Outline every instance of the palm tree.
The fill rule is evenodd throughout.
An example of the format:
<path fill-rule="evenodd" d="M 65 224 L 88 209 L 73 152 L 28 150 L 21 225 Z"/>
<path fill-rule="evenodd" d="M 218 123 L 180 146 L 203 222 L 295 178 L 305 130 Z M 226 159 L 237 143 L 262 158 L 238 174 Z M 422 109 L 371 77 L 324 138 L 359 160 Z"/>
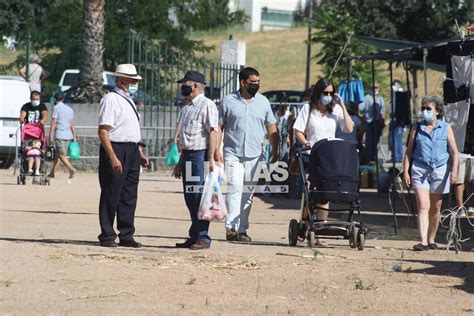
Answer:
<path fill-rule="evenodd" d="M 104 48 L 105 19 L 104 14 L 105 0 L 84 0 L 83 9 L 83 47 L 82 62 L 78 86 L 75 94 L 75 98 L 83 101 L 92 102 L 98 102 L 104 93 L 102 89 L 103 56 Z"/>

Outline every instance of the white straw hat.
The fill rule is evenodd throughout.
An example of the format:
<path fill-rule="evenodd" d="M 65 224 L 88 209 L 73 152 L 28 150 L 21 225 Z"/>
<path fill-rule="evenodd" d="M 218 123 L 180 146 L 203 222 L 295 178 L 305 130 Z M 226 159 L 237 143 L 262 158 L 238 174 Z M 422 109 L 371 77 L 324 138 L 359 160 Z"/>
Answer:
<path fill-rule="evenodd" d="M 124 77 L 138 80 L 142 80 L 142 77 L 138 75 L 135 66 L 132 64 L 118 64 L 116 68 L 114 75 L 118 77 Z"/>

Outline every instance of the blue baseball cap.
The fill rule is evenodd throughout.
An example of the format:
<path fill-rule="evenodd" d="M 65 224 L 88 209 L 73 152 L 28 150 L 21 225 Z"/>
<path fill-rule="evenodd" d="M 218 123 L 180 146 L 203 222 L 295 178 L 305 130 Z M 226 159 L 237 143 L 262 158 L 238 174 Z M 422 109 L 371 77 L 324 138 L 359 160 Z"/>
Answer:
<path fill-rule="evenodd" d="M 205 85 L 206 83 L 204 75 L 196 71 L 191 70 L 191 71 L 186 72 L 186 73 L 183 78 L 177 81 L 177 83 L 182 83 L 188 81 L 192 81 L 203 84 Z"/>

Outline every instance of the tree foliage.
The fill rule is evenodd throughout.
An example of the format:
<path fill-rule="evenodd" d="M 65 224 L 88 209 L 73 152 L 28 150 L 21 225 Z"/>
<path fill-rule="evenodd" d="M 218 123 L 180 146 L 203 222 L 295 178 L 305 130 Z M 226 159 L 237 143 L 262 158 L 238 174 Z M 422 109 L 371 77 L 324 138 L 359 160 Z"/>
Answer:
<path fill-rule="evenodd" d="M 471 1 L 451 0 L 408 0 L 404 1 L 392 0 L 379 1 L 375 0 L 336 0 L 327 2 L 315 11 L 314 26 L 316 30 L 313 38 L 313 42 L 323 44 L 323 48 L 316 54 L 317 62 L 322 65 L 324 74 L 328 75 L 347 39 L 347 33 L 352 32 L 356 35 L 369 36 L 411 41 L 422 43 L 456 37 L 455 18 L 461 26 L 466 23 L 472 14 L 474 6 Z M 351 51 L 347 50 L 344 54 L 346 56 L 350 54 L 361 55 L 377 50 L 364 44 L 355 37 L 351 42 Z M 370 79 L 370 63 L 355 63 L 354 73 L 363 79 Z M 340 63 L 333 76 L 337 81 L 346 78 L 346 67 L 345 63 Z"/>
<path fill-rule="evenodd" d="M 229 14 L 227 0 L 105 0 L 105 17 L 106 21 L 104 45 L 104 69 L 112 69 L 116 64 L 127 61 L 127 47 L 130 30 L 150 40 L 162 42 L 180 51 L 189 53 L 198 50 L 209 49 L 200 42 L 187 39 L 187 33 L 191 30 L 209 30 L 215 28 L 224 28 L 243 23 L 246 18 L 242 10 Z M 1 35 L 14 36 L 19 43 L 20 48 L 24 48 L 24 44 L 27 36 L 27 30 L 31 31 L 32 51 L 39 52 L 43 59 L 43 64 L 51 73 L 51 80 L 57 82 L 63 70 L 69 68 L 78 68 L 82 60 L 82 24 L 83 0 L 0 0 L 0 29 Z M 24 62 L 24 58 L 18 59 L 17 63 Z"/>

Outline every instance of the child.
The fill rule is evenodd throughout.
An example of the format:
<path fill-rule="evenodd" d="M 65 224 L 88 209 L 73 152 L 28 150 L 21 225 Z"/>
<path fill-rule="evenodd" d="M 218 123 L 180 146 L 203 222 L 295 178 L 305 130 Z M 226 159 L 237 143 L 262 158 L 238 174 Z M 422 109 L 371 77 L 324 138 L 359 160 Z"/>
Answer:
<path fill-rule="evenodd" d="M 40 140 L 33 140 L 31 146 L 27 146 L 26 148 L 27 152 L 26 154 L 28 165 L 28 173 L 29 175 L 33 175 L 33 162 L 35 167 L 35 171 L 34 175 L 39 177 L 40 173 L 41 158 L 43 155 L 43 151 L 42 153 L 41 146 L 42 144 Z"/>

